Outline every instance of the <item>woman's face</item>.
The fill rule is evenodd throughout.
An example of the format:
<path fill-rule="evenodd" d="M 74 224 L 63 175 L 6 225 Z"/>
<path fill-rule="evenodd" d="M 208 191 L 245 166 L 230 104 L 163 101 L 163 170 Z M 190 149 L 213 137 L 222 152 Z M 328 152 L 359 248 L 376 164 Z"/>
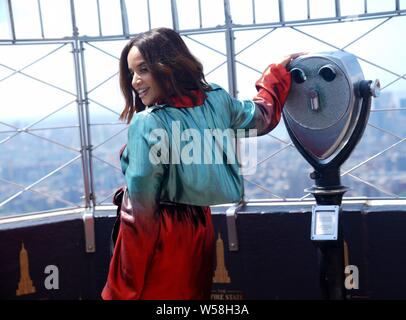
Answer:
<path fill-rule="evenodd" d="M 132 77 L 132 86 L 143 103 L 144 105 L 148 106 L 152 105 L 161 100 L 163 96 L 161 88 L 160 88 L 150 72 L 142 55 L 136 46 L 133 46 L 128 53 L 127 60 L 129 71 Z"/>

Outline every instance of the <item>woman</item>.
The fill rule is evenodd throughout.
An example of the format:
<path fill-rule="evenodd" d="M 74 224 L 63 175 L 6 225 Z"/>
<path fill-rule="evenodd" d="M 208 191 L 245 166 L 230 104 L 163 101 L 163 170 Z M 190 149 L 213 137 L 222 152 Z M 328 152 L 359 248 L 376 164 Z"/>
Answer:
<path fill-rule="evenodd" d="M 282 108 L 290 87 L 290 76 L 285 67 L 287 63 L 300 54 L 291 55 L 278 64 L 270 66 L 256 83 L 258 94 L 253 100 L 240 101 L 233 98 L 221 87 L 206 82 L 201 63 L 192 55 L 179 35 L 171 29 L 159 28 L 138 35 L 125 46 L 120 57 L 120 86 L 125 99 L 125 107 L 120 117 L 129 123 L 128 142 L 121 156 L 121 163 L 126 182 L 128 198 L 124 197 L 120 228 L 110 265 L 107 282 L 102 293 L 102 299 L 210 299 L 214 246 L 214 234 L 209 205 L 239 201 L 243 193 L 243 181 L 236 155 L 228 144 L 228 151 L 219 143 L 212 143 L 214 138 L 205 133 L 216 130 L 228 137 L 238 130 L 256 128 L 258 135 L 266 134 L 278 124 Z M 194 144 L 193 157 L 190 162 L 190 144 Z M 216 157 L 220 153 L 220 163 Z"/>

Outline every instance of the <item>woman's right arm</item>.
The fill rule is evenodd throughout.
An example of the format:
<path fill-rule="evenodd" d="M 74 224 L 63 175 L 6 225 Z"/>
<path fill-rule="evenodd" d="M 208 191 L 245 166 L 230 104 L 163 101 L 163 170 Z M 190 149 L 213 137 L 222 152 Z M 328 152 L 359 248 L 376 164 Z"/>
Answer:
<path fill-rule="evenodd" d="M 291 81 L 291 77 L 286 68 L 287 64 L 297 57 L 304 53 L 295 53 L 283 58 L 281 62 L 268 66 L 260 78 L 256 82 L 257 95 L 251 100 L 242 101 L 231 98 L 234 112 L 233 111 L 232 127 L 235 129 L 257 129 L 257 135 L 260 136 L 266 134 L 276 127 L 280 120 L 282 111 L 290 89 Z"/>
<path fill-rule="evenodd" d="M 289 92 L 291 81 L 291 77 L 285 66 L 281 64 L 271 64 L 263 73 L 260 79 L 256 81 L 256 88 L 258 92 L 256 96 L 253 98 L 256 108 L 253 118 L 253 123 L 257 131 L 258 136 L 266 134 L 276 127 L 280 120 L 283 107 Z"/>

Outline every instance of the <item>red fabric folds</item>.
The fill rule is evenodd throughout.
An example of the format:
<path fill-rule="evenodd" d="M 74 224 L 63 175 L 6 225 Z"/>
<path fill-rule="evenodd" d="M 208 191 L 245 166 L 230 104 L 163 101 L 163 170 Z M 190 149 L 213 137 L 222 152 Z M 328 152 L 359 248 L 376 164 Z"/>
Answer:
<path fill-rule="evenodd" d="M 210 299 L 215 242 L 210 207 L 203 207 L 187 205 L 161 205 L 157 225 L 158 231 L 155 236 L 151 233 L 147 232 L 122 218 L 121 225 L 113 256 L 110 263 L 110 269 L 107 282 L 102 293 L 102 298 L 106 300 L 116 299 L 169 300 L 193 300 Z"/>

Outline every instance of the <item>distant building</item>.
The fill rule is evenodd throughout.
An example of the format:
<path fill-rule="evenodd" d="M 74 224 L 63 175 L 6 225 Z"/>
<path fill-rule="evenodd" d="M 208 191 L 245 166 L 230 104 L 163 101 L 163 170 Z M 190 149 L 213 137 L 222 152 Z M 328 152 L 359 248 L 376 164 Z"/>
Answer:
<path fill-rule="evenodd" d="M 406 108 L 406 98 L 401 98 L 399 102 L 400 109 L 401 108 Z"/>
<path fill-rule="evenodd" d="M 393 93 L 390 91 L 385 91 L 387 92 L 382 92 L 378 98 L 374 99 L 373 98 L 375 108 L 384 109 L 393 108 L 397 107 L 396 104 L 396 102 Z"/>

